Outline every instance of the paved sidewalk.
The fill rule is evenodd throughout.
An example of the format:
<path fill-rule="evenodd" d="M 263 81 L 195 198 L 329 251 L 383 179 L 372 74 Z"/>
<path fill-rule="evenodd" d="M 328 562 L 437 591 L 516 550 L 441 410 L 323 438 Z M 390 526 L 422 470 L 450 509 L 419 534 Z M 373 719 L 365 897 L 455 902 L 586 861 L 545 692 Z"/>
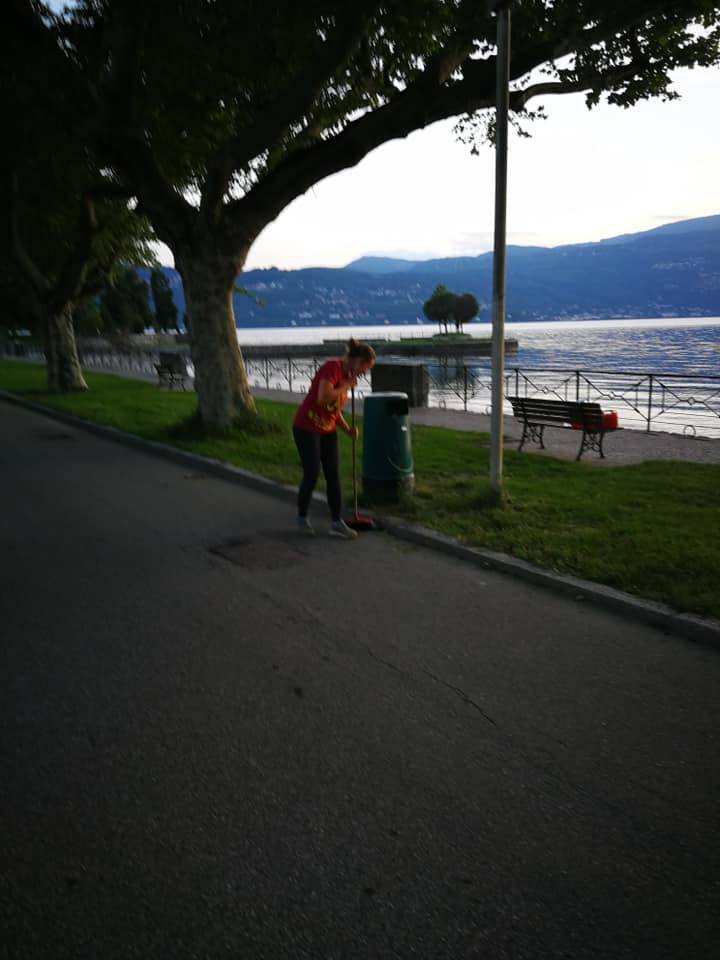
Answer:
<path fill-rule="evenodd" d="M 0 539 L 0 619 L 3 635 L 0 814 L 5 842 L 0 858 L 0 955 L 17 960 L 295 958 L 539 960 L 547 957 L 672 960 L 711 956 L 720 937 L 720 840 L 717 827 L 720 655 L 604 610 L 371 533 L 354 543 L 294 535 L 292 505 L 9 405 L 0 403 L 0 478 L 4 511 Z"/>

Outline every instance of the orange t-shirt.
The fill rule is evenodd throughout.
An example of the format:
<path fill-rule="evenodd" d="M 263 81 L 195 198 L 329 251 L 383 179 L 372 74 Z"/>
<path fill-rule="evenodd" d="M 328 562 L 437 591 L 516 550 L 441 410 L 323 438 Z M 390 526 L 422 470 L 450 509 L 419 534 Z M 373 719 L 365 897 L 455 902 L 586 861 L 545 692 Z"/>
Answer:
<path fill-rule="evenodd" d="M 297 411 L 292 426 L 308 431 L 320 433 L 327 433 L 335 431 L 337 418 L 344 405 L 347 398 L 347 392 L 328 404 L 320 404 L 318 397 L 320 380 L 328 380 L 333 387 L 337 387 L 340 382 L 344 377 L 343 365 L 341 359 L 332 359 L 325 362 L 317 371 L 312 381 L 309 391 Z"/>

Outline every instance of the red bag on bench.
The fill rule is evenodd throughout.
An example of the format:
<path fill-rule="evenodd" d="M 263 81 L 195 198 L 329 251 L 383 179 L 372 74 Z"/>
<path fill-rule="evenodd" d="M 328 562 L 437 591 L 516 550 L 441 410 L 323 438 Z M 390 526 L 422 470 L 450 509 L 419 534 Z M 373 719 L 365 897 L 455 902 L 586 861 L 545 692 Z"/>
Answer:
<path fill-rule="evenodd" d="M 603 413 L 603 430 L 613 430 L 618 429 L 618 415 L 615 410 Z"/>
<path fill-rule="evenodd" d="M 609 411 L 602 414 L 602 429 L 606 431 L 618 429 L 618 415 L 616 411 Z M 572 429 L 581 430 L 583 426 L 582 422 L 577 422 L 573 421 L 571 424 Z"/>

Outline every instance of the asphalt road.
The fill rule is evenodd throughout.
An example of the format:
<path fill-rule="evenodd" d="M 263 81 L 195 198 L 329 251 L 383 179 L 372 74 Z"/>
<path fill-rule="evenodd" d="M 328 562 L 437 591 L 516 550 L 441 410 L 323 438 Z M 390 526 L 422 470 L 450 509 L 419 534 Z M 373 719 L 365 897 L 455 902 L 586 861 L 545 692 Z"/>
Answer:
<path fill-rule="evenodd" d="M 720 655 L 578 601 L 373 533 L 354 543 L 294 535 L 292 505 L 0 403 L 0 491 L 1 769 L 0 956 L 21 960 L 113 960 L 117 958 L 413 958 L 693 960 L 715 956 L 720 937 Z"/>

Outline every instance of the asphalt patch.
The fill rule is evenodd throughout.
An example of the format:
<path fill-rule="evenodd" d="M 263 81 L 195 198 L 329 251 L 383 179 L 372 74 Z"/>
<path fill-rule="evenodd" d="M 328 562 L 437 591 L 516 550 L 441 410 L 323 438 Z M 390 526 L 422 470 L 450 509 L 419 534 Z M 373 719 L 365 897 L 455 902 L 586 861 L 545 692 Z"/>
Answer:
<path fill-rule="evenodd" d="M 208 547 L 210 553 L 220 556 L 238 566 L 248 569 L 278 570 L 290 567 L 300 562 L 309 556 L 309 551 L 300 546 L 284 540 L 252 537 L 246 538 L 233 538 Z"/>

